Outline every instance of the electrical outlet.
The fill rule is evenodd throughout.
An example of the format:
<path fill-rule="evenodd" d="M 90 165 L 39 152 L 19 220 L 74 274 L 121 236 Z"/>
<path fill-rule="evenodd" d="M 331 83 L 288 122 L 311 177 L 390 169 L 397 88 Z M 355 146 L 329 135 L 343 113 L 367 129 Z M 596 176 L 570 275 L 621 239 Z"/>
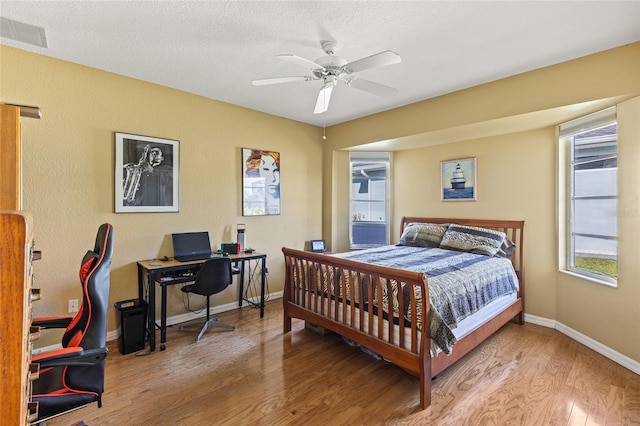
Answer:
<path fill-rule="evenodd" d="M 77 313 L 79 308 L 78 301 L 78 299 L 71 299 L 73 300 L 68 300 L 68 313 Z"/>

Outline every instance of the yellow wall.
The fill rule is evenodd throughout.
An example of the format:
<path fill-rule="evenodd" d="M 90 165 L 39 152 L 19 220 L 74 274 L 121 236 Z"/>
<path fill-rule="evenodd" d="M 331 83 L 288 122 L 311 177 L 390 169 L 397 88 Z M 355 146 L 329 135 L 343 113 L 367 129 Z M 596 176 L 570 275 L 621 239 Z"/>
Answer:
<path fill-rule="evenodd" d="M 640 43 L 625 46 L 414 104 L 332 127 L 328 131 L 324 155 L 340 159 L 333 166 L 347 167 L 348 150 L 370 144 L 381 149 L 391 146 L 399 147 L 393 158 L 392 242 L 398 239 L 400 218 L 404 215 L 487 218 L 525 220 L 526 284 L 525 310 L 527 314 L 555 321 L 640 363 L 640 259 L 637 248 L 640 230 L 640 97 Z M 618 288 L 611 288 L 558 272 L 557 204 L 556 200 L 557 148 L 556 125 L 614 104 L 619 105 L 619 268 Z M 441 202 L 440 197 L 440 161 L 468 157 L 478 157 L 478 202 Z M 331 198 L 325 196 L 324 234 L 333 247 L 348 248 L 349 175 L 335 170 L 323 175 L 324 185 L 338 188 Z"/>
<path fill-rule="evenodd" d="M 283 284 L 282 246 L 303 248 L 305 241 L 321 235 L 321 186 L 322 167 L 321 134 L 318 128 L 140 81 L 7 47 L 0 45 L 0 101 L 40 106 L 43 119 L 23 119 L 23 207 L 34 214 L 37 248 L 43 252 L 43 259 L 35 263 L 35 282 L 43 291 L 43 300 L 34 306 L 34 315 L 67 314 L 67 300 L 80 298 L 77 274 L 83 254 L 93 246 L 97 227 L 104 222 L 113 223 L 115 235 L 108 330 L 117 329 L 113 302 L 138 296 L 136 261 L 172 254 L 171 233 L 208 230 L 214 246 L 234 240 L 237 223 L 246 223 L 247 245 L 267 254 L 270 292 L 282 291 Z M 114 213 L 114 135 L 115 131 L 180 140 L 180 213 Z M 241 217 L 241 151 L 243 147 L 268 149 L 281 152 L 281 216 Z M 184 313 L 181 291 L 174 287 L 169 294 L 169 315 Z M 236 284 L 211 301 L 217 305 L 238 300 Z"/>

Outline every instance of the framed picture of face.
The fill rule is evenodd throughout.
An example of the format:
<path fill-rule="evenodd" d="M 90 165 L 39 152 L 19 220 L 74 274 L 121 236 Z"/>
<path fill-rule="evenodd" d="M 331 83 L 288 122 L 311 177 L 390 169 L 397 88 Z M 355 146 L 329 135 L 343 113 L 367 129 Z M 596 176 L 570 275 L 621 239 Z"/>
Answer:
<path fill-rule="evenodd" d="M 115 132 L 115 213 L 142 212 L 179 212 L 179 141 L 167 139 Z"/>
<path fill-rule="evenodd" d="M 280 152 L 258 149 L 242 148 L 242 172 L 243 216 L 279 215 L 281 210 L 280 195 Z"/>
<path fill-rule="evenodd" d="M 444 161 L 441 162 L 441 201 L 473 201 L 477 200 L 477 176 L 476 157 Z"/>

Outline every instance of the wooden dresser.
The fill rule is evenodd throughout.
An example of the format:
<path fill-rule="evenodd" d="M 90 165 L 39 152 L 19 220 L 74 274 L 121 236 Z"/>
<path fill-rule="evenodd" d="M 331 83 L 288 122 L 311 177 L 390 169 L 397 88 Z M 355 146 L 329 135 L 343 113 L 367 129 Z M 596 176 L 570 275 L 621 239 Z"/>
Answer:
<path fill-rule="evenodd" d="M 17 211 L 0 211 L 0 349 L 0 367 L 2 380 L 0 380 L 0 402 L 2 406 L 2 425 L 25 425 L 37 418 L 37 407 L 31 401 L 31 381 L 36 379 L 38 375 L 37 366 L 31 365 L 32 341 L 39 337 L 39 329 L 31 327 L 31 303 L 39 298 L 39 291 L 32 289 L 32 262 L 34 257 L 33 242 L 33 220 L 30 213 Z"/>

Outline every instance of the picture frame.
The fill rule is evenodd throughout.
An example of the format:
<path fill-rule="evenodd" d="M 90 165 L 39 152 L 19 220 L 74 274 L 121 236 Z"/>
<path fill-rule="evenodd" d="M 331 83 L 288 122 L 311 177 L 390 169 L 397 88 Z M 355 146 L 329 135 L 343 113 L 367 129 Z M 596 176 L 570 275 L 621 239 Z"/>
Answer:
<path fill-rule="evenodd" d="M 476 157 L 465 158 L 452 160 L 441 161 L 441 201 L 477 201 L 477 194 L 478 190 L 477 179 L 477 161 Z"/>
<path fill-rule="evenodd" d="M 312 252 L 319 253 L 323 253 L 326 251 L 325 240 L 310 240 L 310 251 Z"/>
<path fill-rule="evenodd" d="M 179 140 L 174 140 L 119 132 L 115 132 L 115 180 L 114 189 L 115 213 L 160 212 L 179 212 Z"/>
<path fill-rule="evenodd" d="M 259 149 L 243 148 L 241 154 L 242 162 L 241 166 L 242 174 L 242 212 L 243 216 L 254 216 L 279 215 L 281 210 L 280 189 L 280 153 L 275 151 Z"/>

